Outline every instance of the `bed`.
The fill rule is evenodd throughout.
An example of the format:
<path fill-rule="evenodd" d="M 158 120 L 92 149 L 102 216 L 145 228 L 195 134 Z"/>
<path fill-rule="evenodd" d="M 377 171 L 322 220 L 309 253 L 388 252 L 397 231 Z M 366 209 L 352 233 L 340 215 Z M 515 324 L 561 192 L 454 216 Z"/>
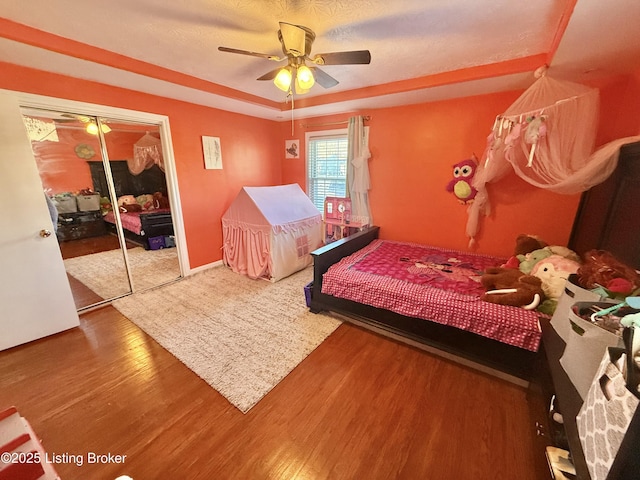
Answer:
<path fill-rule="evenodd" d="M 129 240 L 142 246 L 146 249 L 151 249 L 149 241 L 150 238 L 170 236 L 174 234 L 172 219 L 170 209 L 158 209 L 156 210 L 141 212 L 121 212 L 120 215 L 125 236 Z M 115 234 L 116 231 L 116 223 L 113 211 L 109 211 L 103 217 L 108 229 Z"/>
<path fill-rule="evenodd" d="M 313 252 L 314 272 L 310 309 L 314 313 L 328 311 L 344 315 L 346 319 L 382 332 L 425 345 L 526 381 L 530 380 L 537 357 L 541 336 L 537 313 L 520 308 L 493 304 L 478 299 L 483 287 L 478 282 L 484 267 L 499 265 L 502 259 L 441 249 L 420 245 L 378 239 L 379 227 L 373 227 L 325 246 Z M 380 262 L 386 258 L 392 261 L 391 271 L 382 266 Z"/>
<path fill-rule="evenodd" d="M 166 208 L 160 209 L 144 210 L 140 212 L 120 212 L 124 233 L 127 239 L 149 250 L 149 238 L 165 237 L 174 235 L 173 224 L 170 209 Z M 143 195 L 151 195 L 156 192 L 160 192 L 167 197 L 167 187 L 165 175 L 156 164 L 135 176 L 130 173 L 127 161 L 123 160 L 111 160 L 109 164 L 114 187 L 117 197 L 129 195 L 136 197 Z M 89 165 L 95 192 L 100 192 L 102 196 L 106 196 L 109 189 L 102 161 L 89 161 Z M 108 230 L 116 235 L 115 215 L 110 210 L 103 217 Z"/>

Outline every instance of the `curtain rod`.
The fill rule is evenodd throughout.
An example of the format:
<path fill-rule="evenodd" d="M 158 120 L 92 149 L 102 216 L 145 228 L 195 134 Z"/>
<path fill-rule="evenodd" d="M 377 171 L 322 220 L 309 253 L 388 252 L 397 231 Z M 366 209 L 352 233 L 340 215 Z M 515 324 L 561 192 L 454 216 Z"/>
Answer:
<path fill-rule="evenodd" d="M 331 126 L 347 124 L 349 123 L 348 119 L 347 121 L 331 122 L 327 123 L 315 124 L 302 124 L 302 126 L 306 128 L 315 127 Z M 366 121 L 370 120 L 371 116 L 364 116 L 362 120 Z"/>

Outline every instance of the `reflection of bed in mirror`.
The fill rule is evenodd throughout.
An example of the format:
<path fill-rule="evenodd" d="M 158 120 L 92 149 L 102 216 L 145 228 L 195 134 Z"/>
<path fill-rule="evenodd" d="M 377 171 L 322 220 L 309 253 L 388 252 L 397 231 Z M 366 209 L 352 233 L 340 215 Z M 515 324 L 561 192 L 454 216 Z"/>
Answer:
<path fill-rule="evenodd" d="M 150 239 L 168 237 L 174 234 L 171 212 L 169 208 L 152 208 L 137 212 L 120 212 L 125 237 L 132 242 L 142 245 L 146 249 L 150 248 Z M 167 196 L 167 185 L 164 173 L 156 164 L 137 175 L 131 174 L 125 160 L 110 161 L 111 172 L 114 186 L 118 198 L 128 195 L 135 197 L 143 195 L 152 195 L 157 192 L 161 192 L 166 199 Z M 108 191 L 104 169 L 102 162 L 89 162 L 95 190 L 104 197 Z M 112 233 L 116 233 L 115 216 L 112 210 L 103 215 L 107 227 Z"/>

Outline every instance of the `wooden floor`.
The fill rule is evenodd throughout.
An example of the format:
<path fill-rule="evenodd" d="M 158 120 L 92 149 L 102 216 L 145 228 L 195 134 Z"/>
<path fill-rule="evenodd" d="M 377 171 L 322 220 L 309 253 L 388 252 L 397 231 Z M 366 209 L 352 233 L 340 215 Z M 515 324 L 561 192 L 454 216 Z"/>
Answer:
<path fill-rule="evenodd" d="M 118 237 L 114 235 L 107 234 L 101 236 L 85 238 L 67 241 L 59 242 L 60 249 L 63 259 L 67 259 L 121 248 Z M 71 275 L 67 275 L 71 288 L 76 308 L 78 310 L 97 304 L 105 300 Z M 127 249 L 136 247 L 137 245 L 127 240 L 126 245 Z"/>
<path fill-rule="evenodd" d="M 119 249 L 120 245 L 118 237 L 114 235 L 107 234 L 107 235 L 79 239 L 61 242 L 59 244 L 63 259 L 65 259 L 92 254 L 108 250 Z M 127 248 L 134 248 L 136 245 L 128 241 L 126 242 Z"/>
<path fill-rule="evenodd" d="M 136 480 L 159 479 L 453 479 L 539 479 L 546 468 L 542 453 L 536 449 L 525 389 L 466 368 L 345 323 L 264 398 L 244 415 L 111 306 L 82 315 L 81 327 L 0 353 L 0 409 L 13 405 L 31 423 L 49 453 L 82 460 L 82 465 L 72 462 L 54 465 L 63 479 L 113 479 L 126 473 Z M 127 455 L 124 463 L 88 464 L 89 453 Z"/>

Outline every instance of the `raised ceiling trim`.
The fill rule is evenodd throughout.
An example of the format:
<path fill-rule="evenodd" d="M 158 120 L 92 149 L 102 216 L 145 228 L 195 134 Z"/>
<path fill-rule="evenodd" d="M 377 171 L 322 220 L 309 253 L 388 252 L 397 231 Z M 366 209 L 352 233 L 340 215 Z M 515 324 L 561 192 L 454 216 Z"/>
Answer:
<path fill-rule="evenodd" d="M 4 18 L 0 18 L 0 36 L 12 40 L 57 53 L 119 69 L 188 87 L 214 94 L 276 109 L 280 108 L 279 103 L 253 95 L 162 67 L 63 37 L 30 27 Z"/>

